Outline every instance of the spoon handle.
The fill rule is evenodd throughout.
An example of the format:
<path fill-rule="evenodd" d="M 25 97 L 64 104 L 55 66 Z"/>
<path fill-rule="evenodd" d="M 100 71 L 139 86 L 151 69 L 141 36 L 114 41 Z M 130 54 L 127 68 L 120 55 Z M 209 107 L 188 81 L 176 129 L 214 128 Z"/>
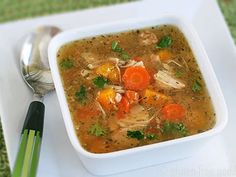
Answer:
<path fill-rule="evenodd" d="M 24 124 L 22 131 L 20 145 L 15 163 L 12 175 L 12 177 L 35 177 L 36 175 L 39 157 L 40 151 L 41 142 L 43 133 L 43 129 L 44 115 L 45 108 L 43 103 L 38 101 L 35 101 L 30 104 L 26 118 Z"/>

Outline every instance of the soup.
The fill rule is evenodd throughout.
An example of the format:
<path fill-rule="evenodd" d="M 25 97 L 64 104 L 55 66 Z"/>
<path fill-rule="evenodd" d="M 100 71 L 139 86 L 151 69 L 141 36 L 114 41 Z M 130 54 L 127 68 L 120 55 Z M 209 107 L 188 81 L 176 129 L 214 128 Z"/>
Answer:
<path fill-rule="evenodd" d="M 191 50 L 184 36 L 179 29 L 171 25 L 163 25 L 149 28 L 129 31 L 115 34 L 103 35 L 71 42 L 61 47 L 57 53 L 58 66 L 63 83 L 64 89 L 77 136 L 82 146 L 88 151 L 94 153 L 106 153 L 160 142 L 192 135 L 203 132 L 212 128 L 215 123 L 215 113 L 202 76 Z"/>

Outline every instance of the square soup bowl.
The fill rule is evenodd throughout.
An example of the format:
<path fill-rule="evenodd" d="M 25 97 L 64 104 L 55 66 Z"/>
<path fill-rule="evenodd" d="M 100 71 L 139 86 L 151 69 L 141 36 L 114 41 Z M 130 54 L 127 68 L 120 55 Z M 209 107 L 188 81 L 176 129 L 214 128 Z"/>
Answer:
<path fill-rule="evenodd" d="M 98 175 L 106 175 L 144 167 L 171 161 L 188 157 L 194 154 L 214 135 L 218 134 L 225 126 L 227 122 L 227 108 L 223 96 L 213 69 L 199 38 L 191 25 L 187 23 L 182 19 L 178 17 L 166 15 L 155 19 L 132 19 L 124 21 L 106 24 L 91 26 L 67 31 L 63 32 L 51 40 L 49 47 L 49 60 L 53 78 L 63 117 L 66 129 L 70 140 L 84 166 L 92 173 Z M 211 98 L 216 115 L 216 122 L 213 128 L 207 131 L 198 134 L 176 139 L 158 143 L 114 152 L 97 154 L 86 151 L 81 145 L 78 139 L 73 125 L 72 118 L 70 113 L 58 67 L 57 60 L 57 53 L 60 47 L 69 42 L 99 35 L 116 33 L 136 29 L 140 29 L 153 26 L 163 25 L 168 24 L 176 26 L 182 31 L 190 46 L 201 71 Z"/>

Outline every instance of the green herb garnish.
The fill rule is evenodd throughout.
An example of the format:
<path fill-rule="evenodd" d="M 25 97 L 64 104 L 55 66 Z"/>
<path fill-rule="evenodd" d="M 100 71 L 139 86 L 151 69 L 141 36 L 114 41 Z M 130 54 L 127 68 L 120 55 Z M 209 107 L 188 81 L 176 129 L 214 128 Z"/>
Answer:
<path fill-rule="evenodd" d="M 163 126 L 162 127 L 162 132 L 165 134 L 169 134 L 178 133 L 183 136 L 186 136 L 187 134 L 187 130 L 184 124 L 182 123 L 165 122 L 164 122 Z"/>
<path fill-rule="evenodd" d="M 124 51 L 124 49 L 120 47 L 118 42 L 116 41 L 112 41 L 112 46 L 111 47 L 112 51 L 119 53 L 120 56 L 122 60 L 129 60 L 130 58 L 130 57 L 128 53 Z"/>
<path fill-rule="evenodd" d="M 175 125 L 175 129 L 183 136 L 186 136 L 187 134 L 187 130 L 184 124 L 182 123 L 178 123 Z"/>
<path fill-rule="evenodd" d="M 183 73 L 182 72 L 178 70 L 177 72 L 176 70 L 175 76 L 179 78 L 182 77 Z"/>
<path fill-rule="evenodd" d="M 131 138 L 133 138 L 139 140 L 145 139 L 144 138 L 144 133 L 143 132 L 138 130 L 133 131 L 129 131 L 128 129 L 127 134 L 127 136 Z"/>
<path fill-rule="evenodd" d="M 104 136 L 106 133 L 105 129 L 97 122 L 91 126 L 89 130 L 89 133 L 96 136 Z"/>
<path fill-rule="evenodd" d="M 153 140 L 157 139 L 157 138 L 156 134 L 147 134 L 146 137 L 148 140 Z"/>
<path fill-rule="evenodd" d="M 172 38 L 170 36 L 166 36 L 162 38 L 161 39 L 156 45 L 156 48 L 165 48 L 169 47 L 172 43 Z"/>
<path fill-rule="evenodd" d="M 166 134 L 168 134 L 172 132 L 173 130 L 173 126 L 174 128 L 173 123 L 169 122 L 164 122 L 162 129 L 162 132 Z"/>
<path fill-rule="evenodd" d="M 122 52 L 123 50 L 121 47 L 120 48 L 117 41 L 112 41 L 112 51 L 117 52 Z"/>
<path fill-rule="evenodd" d="M 103 88 L 105 85 L 106 84 L 108 83 L 108 80 L 105 78 L 101 76 L 99 76 L 93 79 L 93 84 L 97 86 L 99 88 Z"/>
<path fill-rule="evenodd" d="M 73 60 L 69 59 L 64 59 L 59 63 L 61 64 L 59 64 L 61 68 L 65 69 L 69 69 L 73 67 L 74 65 Z"/>
<path fill-rule="evenodd" d="M 202 87 L 199 81 L 197 80 L 193 83 L 192 90 L 193 92 L 197 92 L 200 91 Z"/>
<path fill-rule="evenodd" d="M 125 52 L 121 53 L 120 57 L 124 60 L 129 60 L 130 58 L 129 54 Z"/>
<path fill-rule="evenodd" d="M 84 85 L 81 85 L 80 88 L 80 90 L 75 93 L 75 95 L 77 99 L 79 102 L 83 102 L 87 97 L 87 93 L 86 89 Z"/>

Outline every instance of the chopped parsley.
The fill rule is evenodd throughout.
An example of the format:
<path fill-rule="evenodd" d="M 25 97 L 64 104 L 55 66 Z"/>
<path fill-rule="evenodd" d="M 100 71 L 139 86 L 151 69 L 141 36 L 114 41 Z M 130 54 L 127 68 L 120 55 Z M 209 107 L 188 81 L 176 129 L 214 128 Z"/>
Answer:
<path fill-rule="evenodd" d="M 101 76 L 99 76 L 97 77 L 92 80 L 94 85 L 98 87 L 99 88 L 103 88 L 105 85 L 106 84 L 108 83 L 108 80 L 105 78 Z"/>
<path fill-rule="evenodd" d="M 153 140 L 157 139 L 157 135 L 155 134 L 147 134 L 146 137 L 148 140 Z"/>
<path fill-rule="evenodd" d="M 124 52 L 123 53 L 122 52 L 120 56 L 124 61 L 125 59 L 125 61 L 130 59 L 130 57 L 128 53 Z"/>
<path fill-rule="evenodd" d="M 112 41 L 112 51 L 117 52 L 122 52 L 123 50 L 121 47 L 120 48 L 117 41 Z"/>
<path fill-rule="evenodd" d="M 74 63 L 72 59 L 70 59 L 66 58 L 68 59 L 64 59 L 59 63 L 61 64 L 59 64 L 61 68 L 65 69 L 69 69 L 73 67 L 74 65 Z"/>
<path fill-rule="evenodd" d="M 172 38 L 170 36 L 166 36 L 162 38 L 161 39 L 156 45 L 156 48 L 169 48 L 167 47 L 171 46 L 172 42 Z"/>
<path fill-rule="evenodd" d="M 140 140 L 144 139 L 144 133 L 141 131 L 137 130 L 133 131 L 129 130 L 127 132 L 127 136 L 131 138 L 138 139 L 136 140 Z"/>
<path fill-rule="evenodd" d="M 187 134 L 187 130 L 184 124 L 182 123 L 178 123 L 175 125 L 175 129 L 183 136 L 186 136 Z"/>
<path fill-rule="evenodd" d="M 106 135 L 106 131 L 97 121 L 96 123 L 92 125 L 89 129 L 89 133 L 92 135 L 97 136 L 102 136 Z"/>
<path fill-rule="evenodd" d="M 186 136 L 188 132 L 187 133 L 187 129 L 183 123 L 166 122 L 165 122 L 164 123 L 162 128 L 162 132 L 165 134 L 169 134 L 178 133 L 183 136 Z"/>
<path fill-rule="evenodd" d="M 127 132 L 127 136 L 130 138 L 135 138 L 133 139 L 141 140 L 145 139 L 152 140 L 157 139 L 157 135 L 155 134 L 146 134 L 146 135 L 142 132 L 144 131 L 137 130 L 133 130 L 135 131 L 128 130 Z"/>
<path fill-rule="evenodd" d="M 112 41 L 112 46 L 111 47 L 112 51 L 119 53 L 120 56 L 122 60 L 126 60 L 125 61 L 130 59 L 130 58 L 129 54 L 125 51 L 124 50 L 124 49 L 120 47 L 118 42 L 116 41 Z"/>
<path fill-rule="evenodd" d="M 82 103 L 83 101 L 84 103 L 84 101 L 87 97 L 87 93 L 86 89 L 84 85 L 81 85 L 80 88 L 80 90 L 75 93 L 75 95 L 78 101 Z"/>
<path fill-rule="evenodd" d="M 199 81 L 197 80 L 193 83 L 192 90 L 194 92 L 199 92 L 200 91 L 202 87 Z"/>
<path fill-rule="evenodd" d="M 183 73 L 182 72 L 178 70 L 177 72 L 176 70 L 175 76 L 179 78 L 182 77 Z"/>

